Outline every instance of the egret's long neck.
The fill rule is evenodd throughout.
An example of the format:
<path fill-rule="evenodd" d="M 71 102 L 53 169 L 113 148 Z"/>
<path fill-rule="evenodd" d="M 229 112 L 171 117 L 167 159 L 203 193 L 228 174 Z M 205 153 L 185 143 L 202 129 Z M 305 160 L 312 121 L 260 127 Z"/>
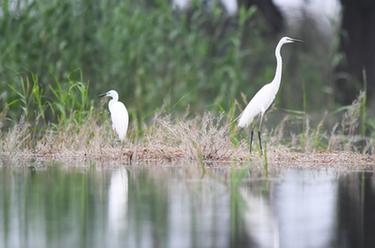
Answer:
<path fill-rule="evenodd" d="M 281 46 L 282 48 L 283 43 L 279 42 L 275 50 L 276 62 L 277 60 L 276 70 L 274 78 L 272 82 L 274 84 L 276 84 L 276 88 L 278 89 L 280 85 L 282 73 L 282 59 L 280 51 L 281 51 Z"/>

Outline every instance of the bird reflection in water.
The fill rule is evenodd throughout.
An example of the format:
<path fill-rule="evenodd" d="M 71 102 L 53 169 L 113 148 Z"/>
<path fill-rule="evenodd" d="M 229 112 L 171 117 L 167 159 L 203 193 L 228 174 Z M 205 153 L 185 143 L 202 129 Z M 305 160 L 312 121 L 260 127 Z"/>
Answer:
<path fill-rule="evenodd" d="M 121 168 L 114 171 L 111 176 L 108 197 L 108 231 L 111 238 L 110 242 L 116 242 L 122 239 L 122 234 L 126 231 L 127 227 L 127 221 L 128 199 L 128 173 L 125 168 Z"/>

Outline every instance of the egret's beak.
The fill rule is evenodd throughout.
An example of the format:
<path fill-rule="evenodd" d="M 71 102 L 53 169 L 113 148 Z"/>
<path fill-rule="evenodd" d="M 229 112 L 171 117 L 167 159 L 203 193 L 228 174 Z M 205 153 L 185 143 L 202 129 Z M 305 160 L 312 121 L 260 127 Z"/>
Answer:
<path fill-rule="evenodd" d="M 303 43 L 304 41 L 297 39 L 295 39 L 291 38 L 292 41 L 295 42 Z"/>
<path fill-rule="evenodd" d="M 102 97 L 106 96 L 106 93 L 104 93 L 100 94 L 97 96 Z"/>

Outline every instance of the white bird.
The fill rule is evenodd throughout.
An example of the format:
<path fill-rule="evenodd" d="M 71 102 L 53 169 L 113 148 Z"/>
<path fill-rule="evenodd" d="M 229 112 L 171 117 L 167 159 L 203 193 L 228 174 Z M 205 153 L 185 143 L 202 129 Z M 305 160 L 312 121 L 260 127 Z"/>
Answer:
<path fill-rule="evenodd" d="M 258 130 L 259 145 L 262 154 L 261 131 L 263 119 L 265 113 L 269 108 L 273 102 L 279 89 L 281 80 L 282 72 L 282 58 L 280 52 L 283 45 L 288 43 L 299 42 L 303 41 L 287 37 L 282 37 L 276 47 L 275 54 L 277 63 L 275 75 L 272 81 L 261 88 L 254 96 L 241 114 L 238 121 L 238 127 L 243 128 L 248 127 L 252 123 L 254 118 L 259 115 L 260 119 Z M 253 130 L 251 127 L 250 142 L 250 153 L 251 151 L 252 142 L 253 136 Z"/>
<path fill-rule="evenodd" d="M 118 101 L 118 95 L 117 91 L 113 90 L 109 91 L 99 96 L 105 96 L 112 97 L 108 104 L 108 107 L 111 115 L 112 125 L 113 130 L 116 132 L 120 140 L 122 141 L 125 139 L 128 127 L 129 118 L 128 113 L 128 112 L 125 106 L 122 102 Z"/>

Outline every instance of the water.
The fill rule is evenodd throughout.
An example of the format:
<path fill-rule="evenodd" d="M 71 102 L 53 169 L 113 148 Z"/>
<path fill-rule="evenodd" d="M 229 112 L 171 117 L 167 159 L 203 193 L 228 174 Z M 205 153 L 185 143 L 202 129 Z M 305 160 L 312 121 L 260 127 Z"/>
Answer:
<path fill-rule="evenodd" d="M 0 168 L 0 247 L 172 247 L 356 247 L 375 247 L 375 176 L 369 172 L 339 172 L 334 170 L 288 169 L 272 172 L 267 176 L 260 171 L 244 168 L 219 167 L 206 169 L 204 175 L 198 166 L 171 167 L 151 165 L 126 167 L 93 165 L 79 168 L 68 168 L 58 163 L 38 168 Z"/>

